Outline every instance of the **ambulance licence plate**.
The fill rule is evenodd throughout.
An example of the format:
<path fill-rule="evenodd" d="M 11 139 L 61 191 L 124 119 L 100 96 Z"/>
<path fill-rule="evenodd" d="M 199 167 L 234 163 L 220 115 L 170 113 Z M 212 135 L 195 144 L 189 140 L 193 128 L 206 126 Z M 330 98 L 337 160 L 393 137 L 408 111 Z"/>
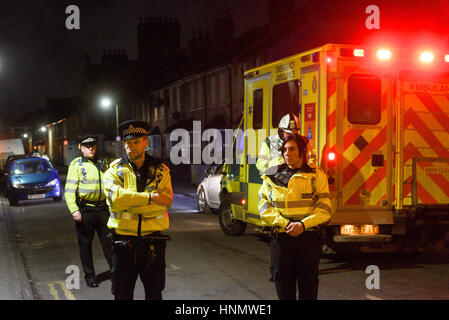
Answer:
<path fill-rule="evenodd" d="M 45 194 L 35 194 L 31 195 L 28 195 L 28 199 L 40 199 L 45 198 Z"/>
<path fill-rule="evenodd" d="M 343 235 L 374 235 L 379 233 L 378 229 L 378 225 L 342 225 L 341 228 L 340 233 Z"/>

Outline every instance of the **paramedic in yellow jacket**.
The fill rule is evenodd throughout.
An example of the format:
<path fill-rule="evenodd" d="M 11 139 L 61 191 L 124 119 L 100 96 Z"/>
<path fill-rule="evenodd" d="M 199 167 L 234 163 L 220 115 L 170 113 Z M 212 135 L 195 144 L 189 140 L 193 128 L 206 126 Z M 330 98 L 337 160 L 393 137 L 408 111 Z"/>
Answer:
<path fill-rule="evenodd" d="M 112 162 L 104 177 L 105 193 L 110 212 L 108 227 L 113 229 L 114 268 L 115 300 L 132 300 L 137 278 L 139 275 L 144 287 L 146 300 L 161 300 L 163 290 L 165 286 L 165 257 L 166 239 L 160 232 L 169 229 L 169 220 L 167 209 L 171 206 L 173 195 L 169 170 L 166 166 L 156 159 L 146 154 L 145 150 L 148 144 L 147 134 L 150 127 L 147 122 L 136 120 L 123 122 L 118 128 L 124 141 L 125 153 L 122 158 Z"/>
<path fill-rule="evenodd" d="M 277 133 L 266 138 L 266 139 L 262 144 L 256 164 L 257 169 L 259 170 L 260 174 L 274 174 L 277 170 L 278 166 L 282 165 L 284 162 L 280 148 L 281 148 L 282 142 L 288 135 L 296 134 L 299 130 L 299 121 L 298 117 L 290 113 L 288 113 L 282 117 L 279 123 Z"/>
<path fill-rule="evenodd" d="M 271 241 L 271 259 L 274 269 L 275 287 L 280 300 L 295 300 L 299 289 L 299 299 L 313 300 L 318 298 L 318 281 L 319 261 L 321 253 L 321 239 L 317 229 L 319 225 L 327 222 L 331 216 L 331 205 L 327 177 L 320 168 L 311 168 L 306 162 L 307 138 L 297 135 L 286 137 L 282 144 L 282 152 L 285 162 L 274 175 L 263 175 L 263 184 L 259 192 L 259 214 L 266 225 L 274 228 L 274 234 Z"/>

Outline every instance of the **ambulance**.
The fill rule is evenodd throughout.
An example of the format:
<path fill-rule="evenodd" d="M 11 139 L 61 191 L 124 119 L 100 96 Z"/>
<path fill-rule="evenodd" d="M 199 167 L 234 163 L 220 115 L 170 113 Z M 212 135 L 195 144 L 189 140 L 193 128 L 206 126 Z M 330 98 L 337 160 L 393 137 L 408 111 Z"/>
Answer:
<path fill-rule="evenodd" d="M 262 180 L 255 165 L 261 145 L 267 136 L 275 132 L 282 116 L 290 112 L 300 117 L 301 134 L 307 137 L 310 145 L 309 160 L 324 169 L 328 177 L 333 210 L 331 221 L 324 226 L 326 243 L 335 247 L 367 245 L 381 247 L 395 239 L 418 241 L 433 241 L 432 237 L 448 236 L 449 212 L 449 52 L 425 47 L 409 49 L 331 44 L 321 46 L 244 72 L 244 103 L 242 120 L 238 132 L 255 131 L 257 144 L 245 134 L 236 134 L 234 141 L 234 160 L 226 162 L 221 186 L 219 220 L 222 230 L 229 235 L 241 235 L 248 223 L 263 227 L 258 211 L 258 193 Z"/>

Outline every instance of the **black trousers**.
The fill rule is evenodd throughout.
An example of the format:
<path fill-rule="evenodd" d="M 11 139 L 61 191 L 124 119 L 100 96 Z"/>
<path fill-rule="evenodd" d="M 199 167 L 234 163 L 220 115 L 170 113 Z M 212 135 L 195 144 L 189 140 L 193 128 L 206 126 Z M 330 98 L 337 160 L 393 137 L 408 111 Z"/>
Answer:
<path fill-rule="evenodd" d="M 306 231 L 297 237 L 292 237 L 285 233 L 274 235 L 271 241 L 271 260 L 273 269 L 275 286 L 279 300 L 297 300 L 297 292 L 299 290 L 298 299 L 303 300 L 316 300 L 318 295 L 318 284 L 319 262 L 321 254 L 321 238 L 318 232 L 310 231 Z"/>
<path fill-rule="evenodd" d="M 162 292 L 165 287 L 165 270 L 166 266 L 165 259 L 166 240 L 156 240 L 143 237 L 118 235 L 114 233 L 114 265 L 113 272 L 114 278 L 113 282 L 115 300 L 132 300 L 136 282 L 139 275 L 145 290 L 145 300 L 162 300 Z"/>
<path fill-rule="evenodd" d="M 111 269 L 112 269 L 112 246 L 109 236 L 110 232 L 107 226 L 107 222 L 109 217 L 109 213 L 107 207 L 96 207 L 87 206 L 80 208 L 82 219 L 82 222 L 76 222 L 76 228 L 78 239 L 81 263 L 85 274 L 85 278 L 95 278 L 95 272 L 92 254 L 92 244 L 95 232 L 96 231 L 98 235 L 103 251 L 105 257 Z"/>

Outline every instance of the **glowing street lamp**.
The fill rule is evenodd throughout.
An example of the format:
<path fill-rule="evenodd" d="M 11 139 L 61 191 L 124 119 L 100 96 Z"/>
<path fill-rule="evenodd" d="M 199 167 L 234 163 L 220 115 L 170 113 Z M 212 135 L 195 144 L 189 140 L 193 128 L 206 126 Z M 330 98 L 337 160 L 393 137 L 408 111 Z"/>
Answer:
<path fill-rule="evenodd" d="M 108 109 L 112 106 L 113 102 L 111 98 L 107 97 L 102 97 L 100 101 L 100 104 L 103 109 Z M 118 126 L 119 122 L 118 115 L 118 105 L 116 102 L 115 107 L 116 125 L 116 140 L 119 135 L 118 132 Z"/>

